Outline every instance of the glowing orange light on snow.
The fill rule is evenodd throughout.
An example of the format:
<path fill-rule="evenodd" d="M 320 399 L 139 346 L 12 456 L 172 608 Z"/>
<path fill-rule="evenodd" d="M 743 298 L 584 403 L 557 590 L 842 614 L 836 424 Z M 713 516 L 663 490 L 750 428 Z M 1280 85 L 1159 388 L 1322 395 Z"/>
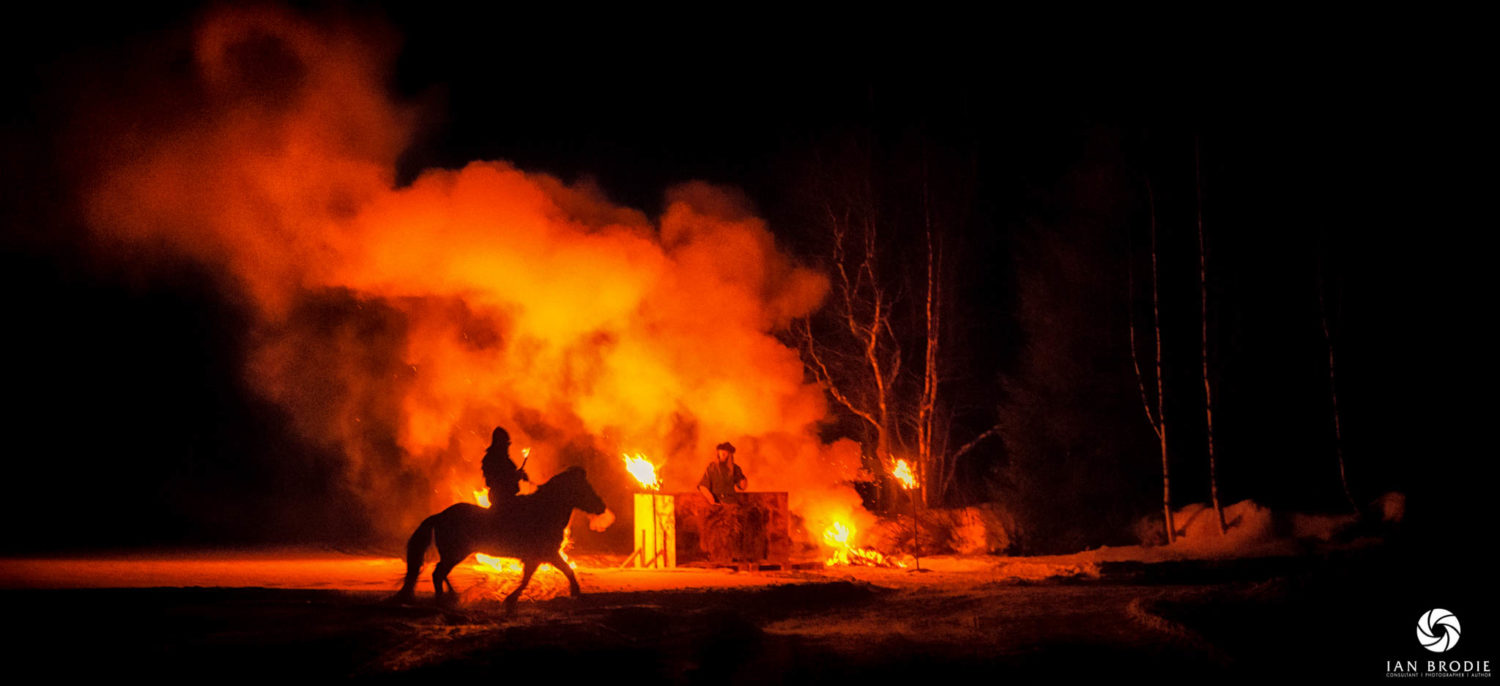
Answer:
<path fill-rule="evenodd" d="M 648 491 L 659 491 L 661 486 L 656 473 L 656 466 L 640 453 L 633 455 L 623 454 L 624 461 L 628 472 Z"/>
<path fill-rule="evenodd" d="M 896 567 L 905 568 L 905 564 L 888 558 L 874 549 L 854 546 L 850 542 L 856 532 L 854 527 L 841 521 L 836 520 L 823 531 L 823 542 L 833 549 L 833 553 L 825 562 L 825 566 L 854 565 Z"/>
<path fill-rule="evenodd" d="M 483 553 L 475 553 L 476 564 L 490 571 L 497 572 L 504 574 L 519 574 L 523 568 L 519 559 L 494 557 Z M 487 571 L 483 569 L 479 571 Z"/>
<path fill-rule="evenodd" d="M 891 472 L 894 477 L 901 483 L 903 488 L 907 490 L 912 490 L 917 488 L 918 484 L 910 465 L 906 459 L 897 459 L 894 463 Z"/>
<path fill-rule="evenodd" d="M 475 571 L 487 574 L 498 574 L 508 576 L 519 576 L 523 570 L 523 564 L 519 559 L 493 556 L 482 553 L 475 553 L 475 564 L 471 567 Z M 577 564 L 567 556 L 566 551 L 572 547 L 571 528 L 569 527 L 564 529 L 564 538 L 559 550 L 559 556 L 570 568 L 577 569 Z"/>

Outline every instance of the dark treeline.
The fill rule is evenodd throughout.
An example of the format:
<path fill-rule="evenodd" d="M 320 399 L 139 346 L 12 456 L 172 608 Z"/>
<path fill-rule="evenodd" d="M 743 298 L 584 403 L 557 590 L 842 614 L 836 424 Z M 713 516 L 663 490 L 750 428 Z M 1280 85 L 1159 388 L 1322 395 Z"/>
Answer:
<path fill-rule="evenodd" d="M 938 164 L 950 180 L 939 202 L 965 203 L 942 211 L 966 221 L 946 227 L 950 314 L 945 324 L 943 403 L 953 421 L 950 450 L 998 420 L 1000 438 L 963 457 L 958 488 L 943 494 L 948 505 L 998 500 L 1021 520 L 1021 548 L 1049 552 L 1135 540 L 1141 518 L 1161 517 L 1161 461 L 1130 359 L 1128 318 L 1134 310 L 1137 351 L 1151 404 L 1154 400 L 1150 230 L 1154 208 L 1159 248 L 1163 374 L 1174 507 L 1210 501 L 1202 372 L 1197 221 L 1201 210 L 1206 246 L 1208 363 L 1220 497 L 1225 506 L 1248 498 L 1281 511 L 1349 512 L 1392 490 L 1410 494 L 1436 525 L 1461 499 L 1444 494 L 1446 475 L 1469 469 L 1467 455 L 1435 453 L 1421 422 L 1443 421 L 1422 399 L 1451 403 L 1450 377 L 1422 372 L 1451 341 L 1442 333 L 1467 306 L 1463 289 L 1435 288 L 1432 257 L 1461 232 L 1455 204 L 1426 202 L 1442 195 L 1437 177 L 1462 171 L 1450 148 L 1428 144 L 1432 122 L 1380 107 L 1384 92 L 1353 74 L 1337 88 L 1321 92 L 1301 76 L 1274 87 L 1261 84 L 1144 92 L 1116 101 L 1121 84 L 1017 113 L 1008 94 L 1032 106 L 1049 88 L 1003 94 L 941 81 L 880 81 L 853 116 L 860 124 L 829 134 L 825 140 L 859 140 L 872 149 L 853 164 L 884 164 L 875 175 L 894 242 L 885 246 L 890 290 L 905 295 L 907 370 L 920 362 L 921 223 L 912 216 L 930 195 L 911 182 L 922 165 Z M 868 426 L 845 412 L 837 431 L 875 443 Z M 1468 427 L 1456 423 L 1443 441 L 1461 441 Z M 820 233 L 817 220 L 779 223 Z M 1330 338 L 1337 358 L 1336 390 L 1330 379 Z M 1341 449 L 1347 469 L 1347 498 L 1338 458 Z M 903 105 L 882 108 L 881 93 Z"/>

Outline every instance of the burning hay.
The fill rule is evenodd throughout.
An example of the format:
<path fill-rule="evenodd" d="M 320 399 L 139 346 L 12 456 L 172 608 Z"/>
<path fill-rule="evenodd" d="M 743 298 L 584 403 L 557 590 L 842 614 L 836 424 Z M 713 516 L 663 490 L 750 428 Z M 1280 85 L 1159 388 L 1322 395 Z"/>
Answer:
<path fill-rule="evenodd" d="M 823 533 L 823 543 L 833 549 L 831 556 L 825 560 L 825 566 L 851 565 L 905 568 L 905 563 L 890 558 L 871 548 L 858 547 L 850 543 L 856 532 L 854 528 L 840 521 L 834 521 Z"/>

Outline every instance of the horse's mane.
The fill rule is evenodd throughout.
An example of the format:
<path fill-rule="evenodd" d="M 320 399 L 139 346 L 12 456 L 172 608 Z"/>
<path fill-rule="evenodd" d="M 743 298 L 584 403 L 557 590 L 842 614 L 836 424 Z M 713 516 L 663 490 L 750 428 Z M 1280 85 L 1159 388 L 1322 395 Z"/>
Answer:
<path fill-rule="evenodd" d="M 573 466 L 555 475 L 537 487 L 536 496 L 553 495 L 557 492 L 574 486 L 581 481 L 586 481 L 586 472 L 581 466 Z"/>

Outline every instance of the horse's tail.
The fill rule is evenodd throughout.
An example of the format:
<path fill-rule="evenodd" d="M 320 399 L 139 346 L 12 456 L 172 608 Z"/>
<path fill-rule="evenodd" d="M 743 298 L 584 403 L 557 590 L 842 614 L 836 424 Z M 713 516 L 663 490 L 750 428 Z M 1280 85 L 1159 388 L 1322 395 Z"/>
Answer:
<path fill-rule="evenodd" d="M 425 519 L 409 539 L 407 545 L 407 570 L 402 589 L 398 593 L 398 598 L 407 599 L 414 597 L 415 589 L 423 564 L 426 550 L 432 542 L 434 528 L 439 515 L 435 514 Z"/>

